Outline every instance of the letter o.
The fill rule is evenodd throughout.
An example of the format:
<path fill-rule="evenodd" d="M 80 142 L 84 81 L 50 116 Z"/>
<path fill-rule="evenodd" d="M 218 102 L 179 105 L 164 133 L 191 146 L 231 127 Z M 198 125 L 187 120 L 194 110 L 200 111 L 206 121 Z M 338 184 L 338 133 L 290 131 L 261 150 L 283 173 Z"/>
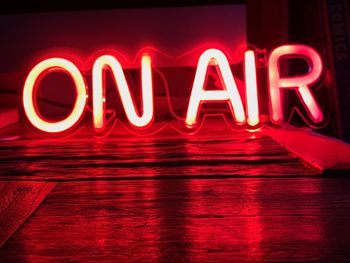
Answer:
<path fill-rule="evenodd" d="M 22 98 L 23 105 L 26 116 L 33 126 L 42 131 L 50 133 L 59 133 L 67 130 L 76 124 L 81 117 L 85 109 L 87 96 L 87 92 L 84 79 L 78 68 L 70 61 L 62 58 L 51 58 L 39 62 L 30 72 L 25 81 Z M 73 108 L 70 114 L 63 120 L 53 122 L 43 119 L 38 110 L 35 98 L 38 85 L 40 81 L 40 78 L 53 71 L 56 71 L 59 70 L 66 72 L 72 78 L 77 94 Z"/>

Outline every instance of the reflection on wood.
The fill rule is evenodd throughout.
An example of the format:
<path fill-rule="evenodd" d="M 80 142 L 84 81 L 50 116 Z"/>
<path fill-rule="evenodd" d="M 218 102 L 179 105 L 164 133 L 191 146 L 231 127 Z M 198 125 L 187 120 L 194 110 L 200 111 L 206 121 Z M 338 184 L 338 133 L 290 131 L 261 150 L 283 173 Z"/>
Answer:
<path fill-rule="evenodd" d="M 0 249 L 0 262 L 23 261 L 41 262 L 64 261 L 94 262 L 98 260 L 114 262 L 135 261 L 167 262 L 192 261 L 196 262 L 219 261 L 241 262 L 272 261 L 282 261 L 341 260 L 350 257 L 348 250 L 350 233 L 347 224 L 350 218 L 350 187 L 347 181 L 315 177 L 320 171 L 305 165 L 263 132 L 230 132 L 206 132 L 192 136 L 180 135 L 173 136 L 121 137 L 112 136 L 102 139 L 80 136 L 57 140 L 49 139 L 37 139 L 2 142 L 0 146 L 0 179 L 41 187 L 47 181 L 59 182 L 35 212 Z M 16 212 L 23 214 L 20 206 Z"/>
<path fill-rule="evenodd" d="M 113 137 L 101 139 L 91 137 L 54 140 L 22 140 L 4 143 L 0 147 L 0 154 L 1 158 L 0 169 L 1 178 L 9 180 L 60 180 L 109 179 L 159 177 L 183 177 L 187 178 L 213 176 L 231 177 L 268 176 L 303 176 L 319 174 L 317 170 L 306 167 L 286 150 L 269 137 L 260 133 L 239 132 L 235 133 L 231 132 L 205 135 L 164 137 L 158 136 L 118 138 Z"/>
<path fill-rule="evenodd" d="M 269 178 L 255 179 L 238 178 L 230 179 L 160 180 L 140 180 L 81 182 L 62 182 L 50 193 L 44 203 L 4 246 L 0 253 L 0 262 L 21 261 L 43 262 L 66 261 L 94 262 L 98 260 L 111 262 L 144 261 L 178 262 L 182 261 L 199 262 L 247 262 L 274 261 L 278 262 L 295 261 L 308 262 L 312 261 L 333 262 L 344 261 L 350 257 L 350 229 L 348 225 L 350 218 L 350 183 L 346 180 L 311 178 Z"/>

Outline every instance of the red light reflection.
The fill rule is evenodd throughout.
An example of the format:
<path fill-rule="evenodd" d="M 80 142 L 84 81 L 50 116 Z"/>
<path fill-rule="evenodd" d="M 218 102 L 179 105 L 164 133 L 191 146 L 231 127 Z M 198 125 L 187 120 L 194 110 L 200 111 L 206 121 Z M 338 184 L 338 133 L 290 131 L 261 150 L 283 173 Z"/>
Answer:
<path fill-rule="evenodd" d="M 264 260 L 278 261 L 293 260 L 299 261 L 320 260 L 326 258 L 331 246 L 324 250 L 324 245 L 332 241 L 325 231 L 329 222 L 324 221 L 337 218 L 323 216 L 331 213 L 328 207 L 332 201 L 318 198 L 322 191 L 321 180 L 309 178 L 298 180 L 283 178 L 267 180 L 268 179 L 236 179 L 188 180 L 155 180 L 99 181 L 93 184 L 89 182 L 67 182 L 59 184 L 32 218 L 9 241 L 0 252 L 0 259 L 5 260 L 16 254 L 18 258 L 36 260 L 38 255 L 59 255 L 67 260 L 75 260 L 89 262 L 100 260 L 169 262 L 174 261 L 202 262 L 212 260 L 243 262 L 258 262 Z"/>

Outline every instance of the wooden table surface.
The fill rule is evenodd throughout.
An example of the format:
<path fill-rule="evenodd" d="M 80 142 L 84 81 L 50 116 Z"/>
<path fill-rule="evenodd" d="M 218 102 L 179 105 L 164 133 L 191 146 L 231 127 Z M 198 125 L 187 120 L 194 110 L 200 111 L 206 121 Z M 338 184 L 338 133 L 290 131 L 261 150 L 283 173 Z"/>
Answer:
<path fill-rule="evenodd" d="M 11 211 L 30 211 L 25 222 L 20 223 L 0 249 L 0 262 L 77 262 L 123 262 L 127 261 L 156 262 L 259 262 L 263 261 L 284 262 L 348 262 L 350 258 L 350 181 L 346 177 L 340 178 L 323 177 L 320 171 L 305 164 L 265 134 L 243 132 L 235 134 L 209 138 L 206 134 L 193 136 L 178 136 L 173 138 L 147 137 L 119 140 L 114 138 L 96 139 L 72 138 L 65 140 L 20 140 L 2 143 L 0 147 L 1 162 L 0 177 L 3 183 L 16 185 L 26 183 L 35 189 L 42 188 L 40 205 L 30 204 L 30 209 L 26 208 L 27 200 L 8 202 L 0 217 L 11 221 Z"/>

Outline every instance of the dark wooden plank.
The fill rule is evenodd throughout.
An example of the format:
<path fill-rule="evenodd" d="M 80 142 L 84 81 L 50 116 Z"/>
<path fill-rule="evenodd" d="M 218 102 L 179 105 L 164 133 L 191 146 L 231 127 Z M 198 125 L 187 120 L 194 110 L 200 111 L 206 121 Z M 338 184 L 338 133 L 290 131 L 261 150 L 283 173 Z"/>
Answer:
<path fill-rule="evenodd" d="M 138 136 L 110 137 L 100 139 L 89 136 L 85 137 L 78 136 L 60 140 L 44 139 L 21 140 L 9 142 L 5 142 L 0 145 L 0 178 L 8 180 L 78 180 L 95 178 L 100 179 L 109 179 L 157 177 L 192 177 L 221 176 L 225 177 L 284 176 L 307 176 L 321 174 L 318 170 L 307 167 L 285 149 L 268 136 L 260 132 L 251 133 L 246 131 L 236 132 L 228 129 L 224 132 L 207 132 L 202 134 L 190 135 L 173 134 L 172 136 L 165 136 L 161 134 L 143 137 Z"/>
<path fill-rule="evenodd" d="M 17 229 L 33 212 L 41 203 L 49 192 L 53 189 L 56 183 L 48 182 L 8 182 L 0 181 L 0 248 Z"/>
<path fill-rule="evenodd" d="M 70 182 L 58 183 L 42 205 L 33 215 L 12 237 L 0 251 L 0 262 L 54 262 L 59 261 L 102 262 L 157 262 L 178 262 L 182 261 L 199 262 L 259 262 L 263 261 L 284 262 L 347 262 L 350 257 L 350 181 L 345 179 L 300 178 L 266 178 L 258 179 L 234 178 L 236 179 L 188 180 L 146 180 L 82 182 Z"/>

